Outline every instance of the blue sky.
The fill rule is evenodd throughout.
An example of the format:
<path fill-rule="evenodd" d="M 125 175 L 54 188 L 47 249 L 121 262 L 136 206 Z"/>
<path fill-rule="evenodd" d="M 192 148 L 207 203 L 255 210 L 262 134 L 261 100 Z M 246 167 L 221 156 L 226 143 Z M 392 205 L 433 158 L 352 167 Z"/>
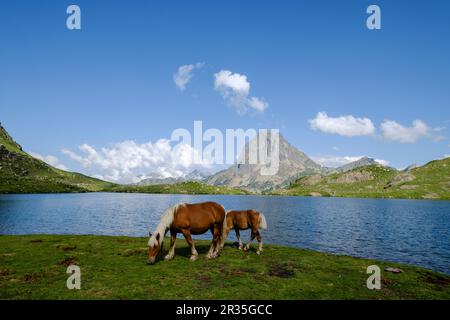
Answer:
<path fill-rule="evenodd" d="M 194 120 L 202 120 L 205 128 L 278 128 L 288 141 L 318 161 L 328 163 L 365 155 L 385 160 L 398 169 L 413 163 L 422 164 L 450 153 L 449 129 L 450 121 L 450 26 L 448 1 L 229 1 L 10 1 L 0 3 L 0 121 L 25 149 L 72 170 L 105 177 L 120 166 L 111 162 L 131 161 L 127 158 L 112 159 L 111 153 L 127 152 L 130 148 L 149 148 L 147 143 L 169 138 L 175 128 L 192 129 Z M 230 71 L 230 75 L 249 84 L 249 91 L 244 94 L 244 114 L 224 94 L 236 94 L 235 87 L 215 87 L 215 75 L 221 71 Z M 201 63 L 183 91 L 176 87 L 173 76 L 180 66 Z M 372 3 L 381 7 L 382 30 L 368 30 L 366 9 Z M 81 7 L 81 30 L 68 30 L 66 9 L 71 3 Z M 144 165 L 129 164 L 133 174 L 146 174 L 159 164 L 151 162 Z M 247 102 L 253 97 L 269 106 L 263 111 L 254 110 Z M 97 160 L 88 150 L 101 154 Z M 327 113 L 320 120 L 316 118 L 319 112 Z M 101 152 L 103 147 L 110 151 L 109 156 Z M 160 149 L 153 145 L 150 152 L 156 152 Z M 133 142 L 124 146 L 118 144 L 125 141 Z M 78 149 L 83 144 L 91 148 Z"/>

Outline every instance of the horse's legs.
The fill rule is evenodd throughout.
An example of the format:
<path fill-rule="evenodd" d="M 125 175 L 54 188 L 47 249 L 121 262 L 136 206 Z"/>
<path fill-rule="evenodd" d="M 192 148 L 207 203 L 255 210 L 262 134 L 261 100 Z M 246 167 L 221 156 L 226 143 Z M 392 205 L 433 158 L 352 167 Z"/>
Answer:
<path fill-rule="evenodd" d="M 191 261 L 195 261 L 198 257 L 198 253 L 196 249 L 190 233 L 188 230 L 183 230 L 182 232 L 187 242 L 191 249 L 191 255 L 190 259 Z"/>
<path fill-rule="evenodd" d="M 243 244 L 240 236 L 240 232 L 238 228 L 235 228 L 235 231 L 236 235 L 239 245 L 239 250 L 242 250 L 243 248 Z"/>
<path fill-rule="evenodd" d="M 223 249 L 226 239 L 228 236 L 231 230 L 232 226 L 227 225 L 227 226 L 224 233 L 221 236 L 220 250 L 221 249 Z"/>
<path fill-rule="evenodd" d="M 251 232 L 250 239 L 246 246 L 244 247 L 244 251 L 250 250 L 249 249 L 252 242 L 256 236 L 257 229 L 256 232 L 252 229 Z"/>
<path fill-rule="evenodd" d="M 216 258 L 219 254 L 219 252 L 221 249 L 222 248 L 220 244 L 222 233 L 221 235 L 223 225 L 221 224 L 217 225 L 215 225 L 214 230 L 214 236 L 213 240 L 214 244 L 214 250 L 215 250 L 213 254 L 214 254 Z"/>
<path fill-rule="evenodd" d="M 211 243 L 210 247 L 206 256 L 207 259 L 211 259 L 213 254 L 214 246 L 213 248 L 214 240 L 214 227 L 211 227 L 210 231 L 213 236 L 213 241 Z"/>
<path fill-rule="evenodd" d="M 207 256 L 208 259 L 217 257 L 220 247 L 220 235 L 222 227 L 221 225 L 214 225 L 212 232 L 213 232 L 213 238 L 210 249 Z"/>
<path fill-rule="evenodd" d="M 173 259 L 175 252 L 175 247 L 176 237 L 177 233 L 176 232 L 172 233 L 171 231 L 171 234 L 170 245 L 168 254 L 165 256 L 165 260 L 169 260 Z"/>
<path fill-rule="evenodd" d="M 261 254 L 263 250 L 263 247 L 262 238 L 258 229 L 256 233 L 256 238 L 259 244 L 257 252 L 257 254 Z"/>

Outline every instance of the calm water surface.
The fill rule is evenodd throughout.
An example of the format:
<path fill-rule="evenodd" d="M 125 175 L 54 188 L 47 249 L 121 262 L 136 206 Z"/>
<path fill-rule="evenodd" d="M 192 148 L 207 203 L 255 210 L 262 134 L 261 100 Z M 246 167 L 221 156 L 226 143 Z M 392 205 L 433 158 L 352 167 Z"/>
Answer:
<path fill-rule="evenodd" d="M 263 196 L 195 195 L 167 195 L 100 193 L 79 194 L 0 195 L 0 234 L 82 234 L 144 236 L 157 225 L 160 216 L 164 209 L 177 203 L 184 202 L 216 201 L 224 205 L 227 210 L 253 208 L 266 214 L 268 229 L 263 231 L 263 240 L 267 243 L 281 244 L 341 254 L 386 260 L 418 265 L 450 274 L 450 201 L 400 200 L 332 198 Z M 198 238 L 211 238 L 210 234 L 196 237 Z M 249 235 L 248 231 L 243 233 L 245 241 Z M 231 240 L 235 240 L 234 232 L 231 232 Z"/>

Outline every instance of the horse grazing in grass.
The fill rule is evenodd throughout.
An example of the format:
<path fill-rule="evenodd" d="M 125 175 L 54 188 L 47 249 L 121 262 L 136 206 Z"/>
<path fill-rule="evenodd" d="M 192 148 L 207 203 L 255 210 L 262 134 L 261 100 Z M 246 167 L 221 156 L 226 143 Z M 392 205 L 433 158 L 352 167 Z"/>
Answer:
<path fill-rule="evenodd" d="M 154 264 L 157 257 L 162 252 L 164 236 L 169 229 L 171 238 L 168 254 L 165 256 L 165 260 L 169 260 L 173 258 L 175 253 L 175 244 L 177 233 L 182 233 L 191 249 L 191 255 L 190 259 L 193 261 L 197 259 L 198 254 L 191 236 L 206 233 L 209 229 L 213 235 L 213 239 L 209 250 L 207 254 L 208 259 L 217 257 L 220 250 L 222 231 L 226 213 L 224 207 L 214 202 L 206 202 L 194 204 L 179 204 L 169 208 L 164 212 L 156 229 L 153 234 L 149 233 L 148 250 L 148 264 Z"/>
<path fill-rule="evenodd" d="M 233 210 L 226 213 L 226 223 L 224 224 L 222 238 L 221 247 L 223 247 L 226 239 L 231 229 L 235 229 L 236 236 L 239 242 L 239 249 L 247 251 L 255 237 L 259 243 L 257 254 L 260 254 L 262 251 L 262 239 L 260 234 L 259 229 L 267 229 L 267 223 L 264 215 L 257 211 L 253 210 L 237 211 Z M 246 230 L 251 228 L 251 233 L 250 240 L 244 248 L 240 236 L 240 230 Z"/>

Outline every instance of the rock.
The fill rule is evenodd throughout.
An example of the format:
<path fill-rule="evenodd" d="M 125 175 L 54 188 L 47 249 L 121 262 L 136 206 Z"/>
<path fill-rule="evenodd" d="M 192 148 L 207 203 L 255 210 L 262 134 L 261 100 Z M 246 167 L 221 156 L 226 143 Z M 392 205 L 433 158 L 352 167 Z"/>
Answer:
<path fill-rule="evenodd" d="M 426 194 L 423 197 L 423 199 L 437 199 L 439 198 L 439 194 L 431 192 Z"/>
<path fill-rule="evenodd" d="M 387 272 L 397 273 L 401 273 L 405 272 L 401 269 L 392 267 L 387 267 L 383 270 Z"/>
<path fill-rule="evenodd" d="M 397 175 L 388 183 L 387 187 L 390 187 L 397 186 L 404 183 L 413 181 L 416 177 L 413 175 L 409 173 L 401 173 Z"/>
<path fill-rule="evenodd" d="M 302 185 L 309 186 L 316 185 L 322 181 L 322 176 L 318 174 L 316 174 L 311 176 L 310 176 L 300 180 Z"/>
<path fill-rule="evenodd" d="M 336 179 L 334 182 L 340 184 L 350 184 L 358 182 L 362 182 L 372 180 L 374 179 L 373 175 L 370 172 L 366 171 L 358 171 L 354 172 L 349 172 L 344 174 Z"/>

